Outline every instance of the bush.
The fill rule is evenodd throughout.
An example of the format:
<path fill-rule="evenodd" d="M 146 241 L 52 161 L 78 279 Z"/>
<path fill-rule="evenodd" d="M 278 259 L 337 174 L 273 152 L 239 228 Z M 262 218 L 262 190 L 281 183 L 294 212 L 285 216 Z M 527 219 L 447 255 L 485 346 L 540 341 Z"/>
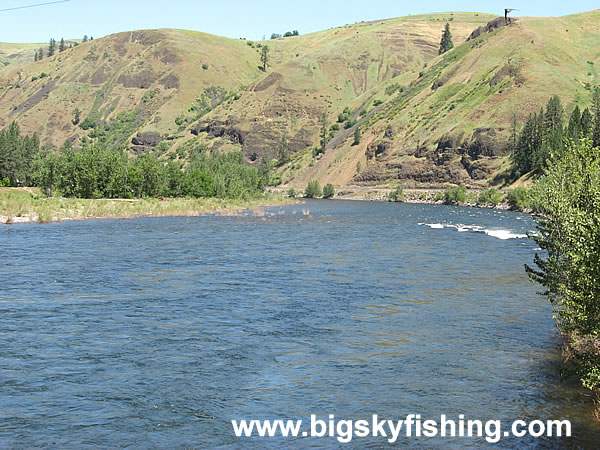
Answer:
<path fill-rule="evenodd" d="M 511 209 L 522 210 L 530 207 L 530 193 L 528 189 L 523 187 L 519 187 L 513 189 L 508 192 L 507 197 L 507 201 Z"/>
<path fill-rule="evenodd" d="M 356 125 L 356 120 L 350 119 L 348 119 L 344 124 L 344 129 L 349 129 Z"/>
<path fill-rule="evenodd" d="M 292 198 L 296 198 L 298 194 L 298 193 L 295 188 L 294 189 L 293 187 L 289 189 L 287 193 L 288 197 Z"/>
<path fill-rule="evenodd" d="M 328 199 L 333 197 L 335 195 L 335 191 L 334 186 L 330 183 L 329 183 L 324 187 L 323 192 L 323 198 L 324 198 Z"/>
<path fill-rule="evenodd" d="M 467 195 L 467 191 L 466 187 L 462 186 L 455 186 L 457 187 L 448 188 L 444 193 L 444 203 L 448 205 L 461 205 L 465 203 Z"/>
<path fill-rule="evenodd" d="M 395 202 L 403 202 L 404 200 L 404 196 L 403 189 L 400 185 L 396 189 L 388 194 L 388 201 Z"/>
<path fill-rule="evenodd" d="M 323 192 L 318 181 L 316 180 L 310 180 L 304 194 L 305 198 L 318 198 L 323 196 Z"/>
<path fill-rule="evenodd" d="M 374 99 L 373 106 L 375 107 L 380 106 L 383 102 L 383 100 L 377 99 L 375 101 Z"/>
<path fill-rule="evenodd" d="M 492 189 L 481 191 L 481 192 L 477 200 L 477 205 L 486 205 L 497 206 L 501 202 L 502 198 L 502 193 L 497 190 L 492 188 Z"/>

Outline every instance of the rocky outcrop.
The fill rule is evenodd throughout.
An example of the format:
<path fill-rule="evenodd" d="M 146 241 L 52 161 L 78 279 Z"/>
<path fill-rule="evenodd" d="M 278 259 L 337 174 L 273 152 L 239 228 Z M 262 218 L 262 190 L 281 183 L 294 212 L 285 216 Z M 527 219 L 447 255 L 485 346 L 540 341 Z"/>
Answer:
<path fill-rule="evenodd" d="M 517 21 L 513 18 L 508 18 L 508 22 L 504 17 L 499 17 L 487 23 L 485 27 L 480 27 L 474 30 L 471 34 L 466 40 L 469 41 L 476 38 L 485 33 L 489 33 L 494 31 L 502 27 L 507 26 Z"/>
<path fill-rule="evenodd" d="M 132 143 L 136 146 L 156 147 L 160 144 L 161 138 L 159 134 L 152 132 L 140 132 L 132 139 Z"/>
<path fill-rule="evenodd" d="M 196 127 L 191 130 L 192 134 L 197 136 L 201 133 L 206 133 L 213 138 L 221 137 L 229 140 L 234 143 L 243 145 L 247 134 L 237 127 L 233 125 L 232 121 L 229 120 L 225 122 L 216 120 L 212 121 L 204 122 L 199 123 Z"/>

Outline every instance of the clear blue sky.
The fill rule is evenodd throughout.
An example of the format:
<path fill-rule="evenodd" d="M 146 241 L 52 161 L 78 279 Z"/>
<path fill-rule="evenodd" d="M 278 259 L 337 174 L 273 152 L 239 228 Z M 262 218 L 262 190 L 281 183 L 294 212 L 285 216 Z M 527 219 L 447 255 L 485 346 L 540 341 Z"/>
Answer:
<path fill-rule="evenodd" d="M 282 33 L 296 29 L 304 34 L 359 21 L 396 17 L 412 14 L 451 11 L 475 11 L 502 14 L 505 7 L 520 9 L 514 16 L 558 16 L 591 10 L 599 7 L 598 3 L 590 0 L 575 0 L 560 2 L 512 0 L 487 2 L 463 0 L 449 1 L 355 0 L 303 0 L 299 1 L 279 0 L 254 1 L 222 0 L 145 1 L 137 0 L 70 0 L 69 2 L 12 11 L 0 12 L 0 42 L 47 42 L 50 37 L 57 39 L 81 38 L 85 34 L 98 38 L 115 32 L 162 27 L 196 30 L 233 38 L 246 37 L 255 41 L 274 32 Z M 36 4 L 53 0 L 0 0 L 0 9 Z"/>

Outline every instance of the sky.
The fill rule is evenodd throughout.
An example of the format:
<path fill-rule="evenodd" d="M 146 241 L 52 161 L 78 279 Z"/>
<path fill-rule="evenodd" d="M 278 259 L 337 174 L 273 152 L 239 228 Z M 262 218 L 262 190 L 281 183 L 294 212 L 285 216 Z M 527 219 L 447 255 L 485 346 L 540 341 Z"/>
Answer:
<path fill-rule="evenodd" d="M 146 0 L 70 0 L 65 2 L 31 8 L 0 12 L 0 42 L 46 42 L 51 38 L 80 39 L 85 35 L 97 38 L 118 32 L 154 28 L 176 28 L 200 31 L 232 38 L 244 37 L 251 40 L 259 40 L 274 33 L 296 30 L 303 34 L 357 22 L 433 12 L 462 11 L 474 11 L 502 15 L 504 8 L 518 9 L 513 16 L 559 16 L 597 9 L 599 4 L 590 0 L 573 0 L 566 2 L 554 2 L 546 0 L 530 0 L 480 1 L 458 0 L 450 2 L 441 0 L 413 2 L 394 0 L 304 0 L 299 1 L 273 0 L 257 1 L 199 0 L 166 1 Z M 48 2 L 54 0 L 0 0 L 0 10 Z"/>

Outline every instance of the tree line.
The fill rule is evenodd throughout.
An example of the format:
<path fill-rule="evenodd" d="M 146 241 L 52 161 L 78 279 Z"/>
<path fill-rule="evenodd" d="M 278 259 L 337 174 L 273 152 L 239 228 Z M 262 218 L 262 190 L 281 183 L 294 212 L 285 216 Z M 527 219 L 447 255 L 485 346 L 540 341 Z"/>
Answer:
<path fill-rule="evenodd" d="M 34 62 L 40 61 L 46 57 L 50 57 L 56 54 L 57 50 L 59 53 L 64 51 L 68 48 L 79 45 L 77 42 L 72 43 L 67 46 L 63 37 L 57 45 L 55 38 L 50 38 L 48 46 L 45 53 L 44 48 L 37 49 L 34 53 Z M 89 40 L 93 40 L 93 37 L 88 38 L 85 34 L 81 42 L 86 42 Z"/>
<path fill-rule="evenodd" d="M 129 158 L 125 152 L 97 143 L 76 152 L 67 144 L 59 153 L 46 149 L 41 149 L 38 135 L 22 136 L 18 125 L 14 122 L 5 130 L 0 132 L 0 181 L 7 186 L 38 186 L 48 195 L 59 194 L 66 197 L 93 198 L 184 197 L 252 198 L 262 194 L 271 176 L 267 170 L 245 165 L 241 152 L 222 153 L 209 151 L 200 146 L 191 149 L 189 160 L 185 163 L 174 161 L 165 162 L 150 154 L 145 154 L 136 158 Z"/>
<path fill-rule="evenodd" d="M 541 108 L 539 112 L 530 114 L 520 132 L 517 117 L 513 115 L 510 138 L 508 144 L 511 152 L 512 174 L 515 179 L 529 172 L 541 174 L 553 153 L 563 153 L 569 138 L 576 141 L 583 137 L 591 139 L 594 147 L 600 145 L 600 88 L 596 87 L 593 92 L 592 105 L 581 111 L 579 106 L 575 106 L 567 121 L 560 98 L 556 96 L 550 98 L 545 108 Z"/>

